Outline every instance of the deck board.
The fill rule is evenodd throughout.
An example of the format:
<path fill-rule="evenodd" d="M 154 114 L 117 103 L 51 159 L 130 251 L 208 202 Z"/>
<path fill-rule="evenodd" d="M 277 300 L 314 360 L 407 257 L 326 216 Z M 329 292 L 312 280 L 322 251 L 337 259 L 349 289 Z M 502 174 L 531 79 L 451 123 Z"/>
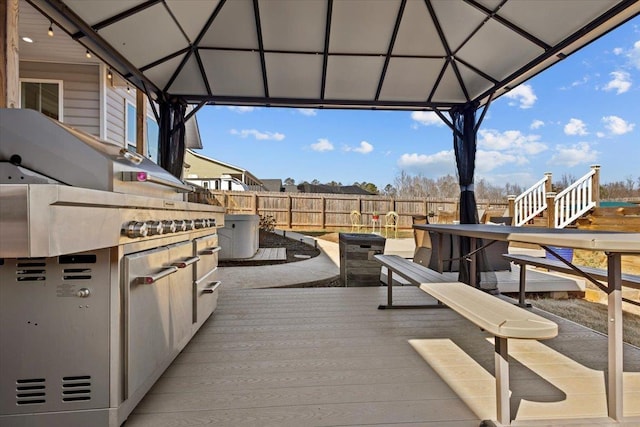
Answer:
<path fill-rule="evenodd" d="M 386 287 L 324 288 L 222 290 L 216 311 L 133 412 L 126 427 L 169 426 L 240 426 L 409 425 L 455 427 L 478 426 L 482 418 L 491 416 L 495 402 L 493 379 L 493 344 L 490 336 L 450 310 L 376 310 L 377 305 L 386 298 Z M 606 365 L 606 337 L 575 324 L 546 314 L 560 325 L 559 337 L 541 342 L 510 341 L 514 426 L 529 425 L 529 418 L 573 416 L 589 426 L 632 426 L 640 423 L 640 349 L 625 346 L 625 414 L 639 417 L 624 424 L 609 423 L 606 418 L 603 369 Z M 393 290 L 399 304 L 426 299 L 421 291 L 412 286 Z"/>

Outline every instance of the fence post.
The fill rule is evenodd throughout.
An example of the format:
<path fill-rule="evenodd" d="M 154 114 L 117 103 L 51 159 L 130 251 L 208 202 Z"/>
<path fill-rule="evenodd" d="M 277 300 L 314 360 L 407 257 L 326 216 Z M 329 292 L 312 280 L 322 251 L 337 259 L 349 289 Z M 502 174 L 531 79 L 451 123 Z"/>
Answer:
<path fill-rule="evenodd" d="M 552 186 L 552 173 L 550 172 L 548 172 L 544 174 L 547 180 L 546 179 L 545 186 L 545 193 L 548 193 L 553 191 Z"/>
<path fill-rule="evenodd" d="M 326 199 L 323 195 L 321 198 L 321 229 L 324 230 L 326 225 Z"/>
<path fill-rule="evenodd" d="M 600 206 L 600 165 L 592 165 L 590 168 L 594 170 L 594 174 L 592 180 L 592 196 L 597 208 Z"/>
<path fill-rule="evenodd" d="M 547 228 L 555 228 L 555 200 L 556 192 L 546 192 L 547 208 Z"/>
<path fill-rule="evenodd" d="M 253 210 L 255 215 L 259 214 L 258 207 L 258 195 L 259 194 L 255 193 L 253 195 Z"/>
<path fill-rule="evenodd" d="M 509 195 L 507 196 L 508 200 L 508 216 L 509 216 L 513 219 L 514 223 L 514 225 L 518 225 L 514 222 L 516 221 L 515 210 L 515 203 L 516 195 Z"/>
<path fill-rule="evenodd" d="M 287 219 L 287 225 L 290 230 L 292 227 L 292 199 L 291 195 L 288 195 L 288 200 Z"/>

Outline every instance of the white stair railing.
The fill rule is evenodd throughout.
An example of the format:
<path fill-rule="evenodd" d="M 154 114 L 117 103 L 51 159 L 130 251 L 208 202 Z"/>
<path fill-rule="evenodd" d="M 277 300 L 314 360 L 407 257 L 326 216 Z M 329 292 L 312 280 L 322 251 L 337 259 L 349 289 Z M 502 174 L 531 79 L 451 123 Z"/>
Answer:
<path fill-rule="evenodd" d="M 596 173 L 596 169 L 593 169 L 566 189 L 556 195 L 554 203 L 555 207 L 554 214 L 555 221 L 554 228 L 563 228 L 575 221 L 581 216 L 596 206 L 593 196 L 593 178 Z"/>
<path fill-rule="evenodd" d="M 546 176 L 520 195 L 515 198 L 514 211 L 514 217 L 513 222 L 515 226 L 522 226 L 542 212 L 547 208 L 546 193 L 545 189 L 549 176 L 545 175 Z"/>

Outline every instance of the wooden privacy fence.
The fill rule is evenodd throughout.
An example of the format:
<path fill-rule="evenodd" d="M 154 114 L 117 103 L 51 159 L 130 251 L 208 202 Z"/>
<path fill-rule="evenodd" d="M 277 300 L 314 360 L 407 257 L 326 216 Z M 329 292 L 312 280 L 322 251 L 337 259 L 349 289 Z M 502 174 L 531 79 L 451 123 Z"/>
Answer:
<path fill-rule="evenodd" d="M 383 216 L 390 211 L 396 211 L 399 215 L 399 228 L 411 229 L 413 215 L 428 215 L 430 223 L 450 223 L 458 218 L 459 199 L 455 198 L 447 199 L 426 198 L 416 199 L 395 199 L 383 196 L 370 196 L 335 194 L 285 193 L 278 192 L 224 191 L 212 191 L 217 201 L 231 214 L 257 214 L 263 216 L 271 216 L 275 219 L 277 228 L 302 229 L 342 229 L 351 227 L 350 213 L 355 210 L 361 212 L 361 223 L 371 227 L 374 212 L 380 215 L 382 225 L 384 225 Z M 478 211 L 493 211 L 500 217 L 508 207 L 508 201 L 490 201 L 478 200 Z"/>

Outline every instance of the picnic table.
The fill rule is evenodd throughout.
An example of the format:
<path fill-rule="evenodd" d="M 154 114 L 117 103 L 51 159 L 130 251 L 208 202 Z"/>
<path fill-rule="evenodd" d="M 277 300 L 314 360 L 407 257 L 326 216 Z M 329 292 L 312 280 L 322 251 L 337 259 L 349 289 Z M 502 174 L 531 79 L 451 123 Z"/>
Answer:
<path fill-rule="evenodd" d="M 415 224 L 416 229 L 471 238 L 470 253 L 461 255 L 469 260 L 469 285 L 476 286 L 476 255 L 481 248 L 494 241 L 518 242 L 538 245 L 545 249 L 552 246 L 595 251 L 604 251 L 607 255 L 607 279 L 605 289 L 608 295 L 608 381 L 608 416 L 620 422 L 623 417 L 623 353 L 622 278 L 621 255 L 640 255 L 640 233 L 597 231 L 570 229 L 553 229 L 480 224 Z M 578 272 L 581 267 L 573 265 Z M 478 246 L 481 241 L 484 245 Z"/>

